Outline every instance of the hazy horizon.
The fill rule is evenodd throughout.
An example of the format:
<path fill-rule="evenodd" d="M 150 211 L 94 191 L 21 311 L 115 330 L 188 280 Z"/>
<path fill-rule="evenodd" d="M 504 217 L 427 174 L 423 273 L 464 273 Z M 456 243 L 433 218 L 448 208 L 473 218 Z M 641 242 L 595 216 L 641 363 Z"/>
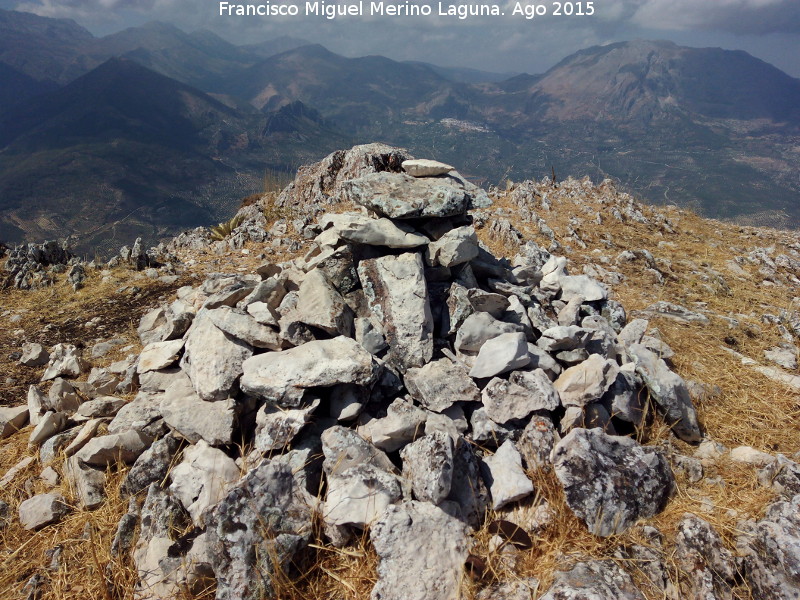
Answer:
<path fill-rule="evenodd" d="M 398 61 L 423 61 L 447 67 L 470 68 L 501 73 L 542 73 L 573 52 L 583 48 L 636 39 L 666 40 L 685 46 L 743 50 L 800 79 L 800 3 L 795 0 L 723 0 L 713 4 L 691 0 L 594 0 L 594 16 L 538 16 L 532 19 L 511 15 L 517 2 L 509 0 L 499 5 L 506 15 L 466 18 L 437 16 L 438 2 L 428 2 L 433 10 L 432 16 L 398 17 L 362 15 L 331 18 L 302 15 L 305 2 L 297 2 L 302 12 L 296 17 L 253 17 L 219 16 L 219 2 L 203 0 L 191 7 L 169 0 L 34 0 L 26 2 L 0 0 L 0 8 L 22 11 L 57 18 L 71 18 L 98 37 L 152 21 L 168 22 L 187 32 L 206 28 L 235 44 L 254 43 L 283 36 L 302 38 L 345 56 L 383 55 Z M 551 13 L 555 3 L 540 1 Z M 588 3 L 572 2 L 574 7 Z"/>

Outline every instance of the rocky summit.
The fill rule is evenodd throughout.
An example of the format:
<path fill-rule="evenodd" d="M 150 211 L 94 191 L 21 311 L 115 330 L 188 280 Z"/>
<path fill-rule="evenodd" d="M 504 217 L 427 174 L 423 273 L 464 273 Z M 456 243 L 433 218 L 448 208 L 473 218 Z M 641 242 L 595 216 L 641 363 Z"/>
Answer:
<path fill-rule="evenodd" d="M 65 477 L 74 494 L 74 505 L 55 492 L 33 493 L 4 522 L 16 520 L 28 531 L 67 521 L 75 511 L 102 510 L 118 496 L 131 499 L 108 551 L 131 560 L 133 597 L 144 600 L 214 593 L 219 600 L 279 598 L 319 547 L 346 559 L 372 553 L 377 565 L 364 596 L 376 600 L 424 600 L 532 598 L 729 598 L 741 580 L 769 599 L 797 598 L 800 592 L 797 510 L 800 466 L 786 457 L 739 449 L 736 460 L 758 462 L 765 489 L 775 488 L 784 497 L 756 521 L 746 521 L 737 533 L 741 559 L 731 554 L 711 522 L 687 513 L 678 530 L 678 566 L 689 577 L 682 596 L 669 576 L 674 566 L 659 549 L 663 533 L 645 523 L 680 503 L 678 481 L 702 476 L 703 460 L 723 452 L 704 436 L 689 383 L 672 368 L 672 349 L 651 335 L 645 318 L 630 319 L 607 285 L 587 273 L 573 273 L 554 238 L 548 249 L 528 240 L 513 257 L 498 256 L 480 241 L 475 226 L 484 224 L 492 199 L 450 167 L 434 161 L 413 161 L 400 150 L 370 144 L 304 168 L 279 201 L 305 207 L 308 220 L 295 226 L 306 240 L 303 255 L 230 273 L 213 273 L 142 315 L 138 325 L 139 350 L 111 366 L 91 368 L 75 344 L 25 345 L 19 358 L 27 368 L 42 368 L 50 391 L 33 384 L 18 406 L 0 409 L 0 435 L 23 438 L 41 462 L 59 466 L 47 478 Z M 563 557 L 587 552 L 587 542 L 635 533 L 649 539 L 617 549 L 618 561 L 586 555 L 565 565 L 549 580 L 492 578 L 486 566 L 516 564 L 524 551 L 544 542 L 555 515 L 548 486 L 555 486 L 566 507 L 565 524 L 584 537 L 580 549 L 562 545 Z M 247 207 L 225 246 L 265 240 L 264 215 Z M 22 270 L 19 251 L 12 258 L 14 281 L 33 281 Z M 676 455 L 675 447 L 699 445 L 698 458 Z M 678 319 L 694 319 L 692 311 L 653 308 Z M 10 482 L 35 459 L 28 457 L 3 477 Z M 322 212 L 334 204 L 346 210 Z"/>

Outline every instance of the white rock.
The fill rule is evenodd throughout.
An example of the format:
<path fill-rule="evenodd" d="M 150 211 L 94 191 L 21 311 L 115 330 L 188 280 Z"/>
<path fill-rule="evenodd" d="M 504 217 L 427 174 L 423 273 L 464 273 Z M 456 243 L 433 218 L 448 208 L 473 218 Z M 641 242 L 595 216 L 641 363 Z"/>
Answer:
<path fill-rule="evenodd" d="M 22 355 L 19 362 L 26 366 L 33 367 L 42 366 L 48 363 L 49 359 L 49 353 L 43 348 L 41 344 L 35 343 L 24 343 L 22 347 Z"/>
<path fill-rule="evenodd" d="M 413 248 L 426 245 L 430 242 L 427 237 L 415 232 L 409 225 L 402 223 L 396 223 L 386 218 L 374 219 L 366 218 L 362 218 L 347 224 L 338 224 L 337 229 L 338 235 L 343 239 L 354 243 L 381 246 L 398 249 Z"/>
<path fill-rule="evenodd" d="M 557 409 L 562 404 L 559 395 L 547 374 L 541 367 L 530 371 L 518 371 L 512 372 L 509 379 L 511 383 L 518 385 L 526 389 L 530 394 L 531 410 L 541 411 L 540 410 L 552 411 Z"/>
<path fill-rule="evenodd" d="M 269 352 L 252 357 L 243 363 L 242 390 L 249 395 L 264 398 L 283 406 L 292 407 L 298 406 L 306 388 L 327 387 L 342 383 L 368 384 L 373 378 L 372 356 L 356 341 L 342 336 L 327 340 L 312 341 L 297 347 L 279 352 Z"/>
<path fill-rule="evenodd" d="M 399 505 L 389 507 L 371 529 L 370 537 L 380 560 L 378 567 L 378 579 L 371 595 L 371 600 L 456 600 L 461 597 L 460 586 L 462 581 L 464 564 L 468 555 L 468 534 L 466 525 L 440 508 L 424 502 L 409 501 Z"/>
<path fill-rule="evenodd" d="M 481 348 L 469 375 L 474 378 L 483 378 L 492 377 L 505 372 L 526 366 L 531 361 L 528 353 L 527 342 L 523 332 L 502 334 L 485 342 Z"/>
<path fill-rule="evenodd" d="M 399 398 L 392 402 L 387 409 L 387 416 L 379 419 L 373 419 L 358 428 L 358 432 L 371 441 L 374 445 L 382 450 L 389 452 L 395 451 L 423 434 L 426 417 L 426 412 L 405 399 Z"/>
<path fill-rule="evenodd" d="M 531 494 L 534 490 L 534 486 L 523 470 L 521 456 L 512 441 L 508 440 L 497 449 L 494 455 L 483 458 L 484 470 L 484 477 L 490 490 L 494 510 L 521 499 Z"/>
<path fill-rule="evenodd" d="M 118 463 L 132 464 L 140 454 L 149 447 L 152 441 L 150 437 L 137 430 L 129 430 L 123 433 L 104 435 L 90 440 L 75 454 L 79 459 L 88 465 L 101 466 L 106 466 Z"/>
<path fill-rule="evenodd" d="M 282 409 L 270 404 L 266 404 L 259 409 L 256 418 L 256 427 L 254 443 L 256 449 L 265 453 L 270 451 L 283 449 L 290 444 L 300 431 L 308 422 L 313 412 L 320 404 L 320 400 L 316 397 L 309 406 L 298 409 Z"/>
<path fill-rule="evenodd" d="M 106 419 L 100 418 L 94 418 L 86 422 L 81 428 L 74 439 L 64 449 L 64 454 L 68 457 L 72 456 L 84 446 L 95 436 L 101 424 L 106 421 Z"/>
<path fill-rule="evenodd" d="M 183 461 L 170 472 L 171 482 L 169 489 L 175 495 L 190 514 L 194 523 L 200 527 L 204 524 L 203 512 L 208 508 L 215 505 L 224 497 L 226 492 L 239 478 L 240 472 L 234 461 L 223 452 L 210 446 L 205 441 L 201 440 L 183 452 Z"/>
<path fill-rule="evenodd" d="M 298 293 L 297 307 L 286 317 L 321 329 L 332 335 L 342 335 L 350 337 L 353 331 L 353 314 L 341 295 L 321 270 L 315 269 L 308 273 L 301 284 Z"/>
<path fill-rule="evenodd" d="M 27 402 L 30 424 L 35 426 L 38 425 L 42 415 L 46 412 L 49 402 L 46 396 L 40 392 L 36 386 L 32 385 L 28 388 Z"/>
<path fill-rule="evenodd" d="M 562 403 L 566 406 L 583 406 L 600 399 L 616 379 L 619 371 L 618 365 L 613 361 L 593 353 L 589 358 L 577 365 L 565 370 L 555 382 L 554 387 L 558 393 Z"/>
<path fill-rule="evenodd" d="M 31 433 L 29 441 L 29 445 L 36 445 L 40 444 L 50 437 L 64 430 L 68 421 L 67 415 L 63 413 L 51 411 L 47 411 L 41 418 L 39 422 Z"/>
<path fill-rule="evenodd" d="M 196 394 L 190 380 L 178 378 L 168 386 L 159 405 L 159 412 L 169 426 L 193 444 L 201 439 L 213 446 L 230 444 L 233 440 L 233 433 L 237 423 L 236 402 L 231 398 L 213 402 L 204 401 Z"/>
<path fill-rule="evenodd" d="M 80 357 L 78 350 L 74 345 L 68 344 L 56 344 L 52 350 L 47 368 L 42 377 L 42 381 L 50 380 L 60 376 L 66 376 L 72 378 L 78 378 L 86 365 Z"/>
<path fill-rule="evenodd" d="M 732 461 L 739 462 L 759 467 L 763 467 L 775 461 L 775 457 L 767 453 L 759 451 L 749 446 L 741 446 L 731 450 L 729 456 Z"/>
<path fill-rule="evenodd" d="M 404 382 L 411 396 L 424 407 L 435 412 L 442 412 L 458 401 L 471 402 L 480 401 L 480 391 L 475 383 L 469 376 L 465 368 L 445 357 L 431 362 L 420 368 L 409 368 L 404 375 Z"/>
<path fill-rule="evenodd" d="M 535 408 L 535 397 L 530 391 L 517 384 L 495 377 L 486 386 L 482 392 L 482 400 L 489 418 L 501 425 L 515 419 L 525 419 Z"/>
<path fill-rule="evenodd" d="M 410 481 L 414 496 L 417 500 L 439 504 L 447 498 L 450 493 L 453 475 L 454 461 L 454 447 L 453 440 L 447 433 L 437 432 L 422 437 L 401 450 L 401 457 L 403 461 L 403 476 Z"/>
<path fill-rule="evenodd" d="M 55 493 L 49 493 L 47 494 L 40 494 L 22 502 L 19 507 L 19 516 L 21 524 L 25 530 L 37 530 L 49 524 L 54 523 L 59 521 L 69 512 L 69 508 L 63 496 Z"/>
<path fill-rule="evenodd" d="M 102 396 L 83 403 L 79 406 L 75 416 L 87 418 L 113 417 L 127 402 L 123 399 L 112 396 Z"/>
<path fill-rule="evenodd" d="M 27 405 L 12 407 L 0 407 L 0 440 L 4 439 L 15 433 L 25 426 L 28 422 L 29 410 Z"/>
<path fill-rule="evenodd" d="M 438 161 L 427 159 L 410 159 L 402 162 L 402 168 L 410 175 L 414 177 L 430 177 L 444 175 L 455 169 L 454 167 Z"/>
<path fill-rule="evenodd" d="M 64 462 L 64 475 L 70 486 L 77 496 L 82 508 L 89 510 L 99 507 L 105 501 L 105 490 L 106 478 L 105 471 L 83 464 L 77 457 L 73 456 Z"/>
<path fill-rule="evenodd" d="M 137 366 L 137 373 L 143 373 L 156 370 L 163 369 L 175 363 L 179 357 L 178 355 L 184 345 L 184 341 L 181 339 L 169 341 L 154 342 L 145 346 L 141 353 Z"/>
<path fill-rule="evenodd" d="M 180 364 L 191 380 L 199 396 L 204 400 L 223 400 L 230 397 L 237 381 L 241 375 L 243 362 L 254 354 L 252 346 L 242 341 L 234 339 L 215 326 L 209 311 L 201 311 L 195 319 L 187 335 L 184 355 Z"/>
<path fill-rule="evenodd" d="M 22 459 L 7 471 L 0 480 L 0 488 L 4 488 L 10 484 L 18 475 L 29 467 L 36 460 L 34 456 L 29 456 Z"/>
<path fill-rule="evenodd" d="M 486 312 L 477 312 L 467 317 L 457 332 L 454 346 L 457 352 L 478 352 L 487 341 L 502 334 L 520 332 L 521 326 L 500 321 Z"/>
<path fill-rule="evenodd" d="M 383 514 L 388 506 L 402 499 L 402 490 L 399 478 L 395 475 L 372 464 L 367 463 L 355 466 L 330 476 L 328 480 L 328 490 L 323 509 L 323 517 L 327 525 L 351 525 L 362 529 L 370 525 Z"/>
<path fill-rule="evenodd" d="M 459 227 L 447 232 L 442 237 L 428 245 L 426 252 L 426 260 L 429 265 L 434 266 L 451 267 L 471 261 L 478 256 L 479 250 L 477 235 L 472 225 Z"/>
<path fill-rule="evenodd" d="M 433 351 L 433 325 L 421 253 L 406 253 L 398 256 L 384 256 L 379 258 L 362 260 L 358 267 L 358 275 L 363 287 L 369 308 L 376 320 L 382 324 L 385 338 L 389 346 L 388 361 L 397 365 L 402 370 L 412 367 L 420 367 L 430 361 Z"/>

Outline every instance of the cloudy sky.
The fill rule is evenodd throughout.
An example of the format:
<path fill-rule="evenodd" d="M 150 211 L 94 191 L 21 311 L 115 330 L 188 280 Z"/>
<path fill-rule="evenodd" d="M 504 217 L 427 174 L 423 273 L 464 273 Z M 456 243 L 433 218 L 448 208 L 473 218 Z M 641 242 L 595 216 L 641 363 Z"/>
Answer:
<path fill-rule="evenodd" d="M 219 16 L 219 0 L 0 0 L 0 7 L 29 11 L 45 16 L 73 18 L 98 36 L 152 20 L 169 21 L 187 31 L 207 28 L 236 43 L 247 43 L 287 35 L 322 43 L 333 51 L 350 56 L 379 54 L 400 60 L 421 60 L 448 66 L 462 66 L 501 72 L 541 72 L 579 48 L 636 38 L 667 39 L 687 46 L 711 46 L 744 50 L 800 78 L 800 0 L 593 0 L 593 16 L 555 16 L 553 1 L 529 3 L 543 5 L 549 14 L 529 20 L 512 14 L 517 0 L 498 0 L 506 16 L 460 19 L 453 17 L 375 17 L 341 17 L 333 20 L 304 15 L 305 0 L 272 0 L 272 5 L 297 3 L 301 14 L 295 17 L 251 17 Z M 438 0 L 410 0 L 414 3 L 431 5 L 434 16 L 438 11 Z M 265 3 L 269 0 L 230 0 L 245 3 Z M 588 2 L 572 2 L 574 10 L 582 3 L 585 13 Z M 341 3 L 352 3 L 358 0 L 337 0 Z M 366 13 L 371 0 L 364 0 Z"/>

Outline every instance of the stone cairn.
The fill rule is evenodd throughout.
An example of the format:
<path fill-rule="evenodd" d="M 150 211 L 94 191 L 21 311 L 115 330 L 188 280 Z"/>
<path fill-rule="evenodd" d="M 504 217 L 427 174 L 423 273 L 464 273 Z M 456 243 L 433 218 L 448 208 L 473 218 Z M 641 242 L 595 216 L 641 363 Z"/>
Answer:
<path fill-rule="evenodd" d="M 274 597 L 271 575 L 278 564 L 287 567 L 312 538 L 313 515 L 318 515 L 328 541 L 341 546 L 367 528 L 380 562 L 372 599 L 456 599 L 471 547 L 470 533 L 484 525 L 488 510 L 513 506 L 536 492 L 525 470 L 552 469 L 564 488 L 567 503 L 593 534 L 609 537 L 662 510 L 675 490 L 673 475 L 664 454 L 629 437 L 655 409 L 682 441 L 699 442 L 701 434 L 685 382 L 660 357 L 660 342 L 646 335 L 647 321 L 626 321 L 625 312 L 601 284 L 585 275 L 568 275 L 565 260 L 528 242 L 512 261 L 496 258 L 479 244 L 468 210 L 489 205 L 488 196 L 441 162 L 409 159 L 401 172 L 367 172 L 336 185 L 358 211 L 319 216 L 312 247 L 302 259 L 264 265 L 251 275 L 212 275 L 197 287 L 179 289 L 176 301 L 145 314 L 138 328 L 144 351 L 109 367 L 92 369 L 86 382 L 73 381 L 87 368 L 73 345 L 58 344 L 50 354 L 35 345 L 25 349 L 26 364 L 48 364 L 43 380 L 54 380 L 47 395 L 32 385 L 26 406 L 0 410 L 3 437 L 30 421 L 35 427 L 29 437 L 44 464 L 65 455 L 64 472 L 85 509 L 101 505 L 108 466 L 130 465 L 121 490 L 132 499 L 113 541 L 113 553 L 131 553 L 139 575 L 137 598 L 173 598 L 179 589 L 202 589 L 213 580 L 220 600 Z M 586 562 L 559 576 L 545 598 L 567 597 L 573 587 L 602 586 L 596 597 L 642 598 L 629 576 L 613 563 Z M 35 529 L 62 518 L 68 509 L 59 494 L 41 494 L 22 503 L 19 516 L 26 528 Z M 137 392 L 127 403 L 114 395 Z"/>

